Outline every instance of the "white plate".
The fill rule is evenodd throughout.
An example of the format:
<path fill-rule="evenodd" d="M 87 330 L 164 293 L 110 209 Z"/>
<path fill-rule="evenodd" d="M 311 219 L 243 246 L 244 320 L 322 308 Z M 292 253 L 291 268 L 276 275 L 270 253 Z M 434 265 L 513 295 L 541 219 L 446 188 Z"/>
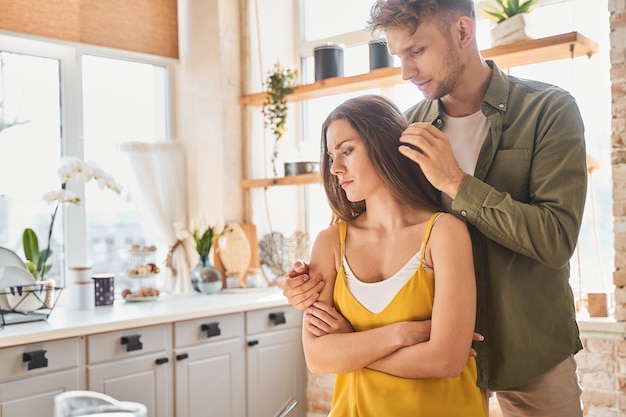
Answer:
<path fill-rule="evenodd" d="M 155 277 L 160 274 L 157 273 L 153 274 L 136 274 L 120 273 L 120 277 L 125 277 L 134 279 L 149 278 Z"/>
<path fill-rule="evenodd" d="M 27 268 L 21 258 L 13 251 L 4 247 L 0 247 L 0 266 L 16 266 L 25 269 Z"/>
<path fill-rule="evenodd" d="M 41 284 L 36 285 L 35 279 L 25 268 L 11 265 L 7 266 L 0 266 L 0 308 L 7 311 L 11 310 L 26 313 L 36 310 L 43 307 L 43 302 L 46 296 L 45 287 L 43 292 Z"/>
<path fill-rule="evenodd" d="M 126 302 L 143 302 L 159 300 L 160 299 L 164 297 L 160 295 L 158 296 L 154 296 L 134 297 L 129 297 L 124 298 L 122 299 Z"/>
<path fill-rule="evenodd" d="M 258 292 L 265 291 L 269 288 L 267 287 L 248 287 L 244 288 L 230 288 L 222 289 L 221 292 L 224 293 L 239 293 L 254 292 Z"/>
<path fill-rule="evenodd" d="M 0 288 L 4 288 L 16 286 L 29 285 L 35 284 L 36 282 L 34 278 L 30 272 L 24 267 L 17 266 L 13 265 L 0 265 Z"/>

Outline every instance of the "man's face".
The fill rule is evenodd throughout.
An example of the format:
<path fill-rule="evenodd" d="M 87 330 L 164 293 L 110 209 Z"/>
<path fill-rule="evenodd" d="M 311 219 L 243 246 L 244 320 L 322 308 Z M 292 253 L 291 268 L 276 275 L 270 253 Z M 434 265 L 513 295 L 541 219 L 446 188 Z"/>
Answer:
<path fill-rule="evenodd" d="M 455 87 L 463 69 L 458 50 L 451 33 L 444 35 L 436 22 L 427 21 L 422 23 L 412 35 L 408 29 L 387 29 L 385 32 L 390 53 L 400 58 L 402 67 L 402 78 L 411 82 L 416 85 L 426 98 L 432 100 L 441 98 L 451 92 Z"/>

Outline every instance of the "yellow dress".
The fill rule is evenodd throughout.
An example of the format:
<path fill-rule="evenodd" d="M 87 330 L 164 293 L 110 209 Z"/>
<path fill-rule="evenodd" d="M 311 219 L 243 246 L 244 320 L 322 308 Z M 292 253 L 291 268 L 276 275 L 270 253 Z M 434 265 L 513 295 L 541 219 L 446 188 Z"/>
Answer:
<path fill-rule="evenodd" d="M 483 391 L 476 385 L 477 377 L 475 358 L 469 358 L 461 376 L 451 378 L 407 379 L 363 368 L 351 373 L 336 375 L 331 411 L 328 417 L 372 417 L 391 416 L 395 417 L 410 416 L 437 417 L 486 417 L 488 413 Z M 434 278 L 432 273 L 424 267 L 424 256 L 422 252 L 419 268 L 385 308 L 377 314 L 372 313 L 360 304 L 353 296 L 348 288 L 343 263 L 337 274 L 333 296 L 335 305 L 350 322 L 356 331 L 362 331 L 400 321 L 423 320 L 431 318 L 434 296 Z M 347 223 L 341 222 L 339 227 L 341 247 L 341 259 L 344 260 Z M 422 248 L 428 240 L 436 214 L 429 221 Z"/>

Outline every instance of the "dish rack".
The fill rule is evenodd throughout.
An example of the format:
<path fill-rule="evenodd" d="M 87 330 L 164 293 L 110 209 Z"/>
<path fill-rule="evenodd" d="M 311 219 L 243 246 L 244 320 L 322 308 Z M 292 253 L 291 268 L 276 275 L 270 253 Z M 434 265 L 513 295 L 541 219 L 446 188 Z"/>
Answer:
<path fill-rule="evenodd" d="M 13 287 L 0 288 L 0 327 L 7 325 L 14 324 L 37 321 L 46 320 L 52 312 L 61 294 L 63 287 L 56 286 L 53 281 L 41 281 L 34 284 L 11 286 Z"/>

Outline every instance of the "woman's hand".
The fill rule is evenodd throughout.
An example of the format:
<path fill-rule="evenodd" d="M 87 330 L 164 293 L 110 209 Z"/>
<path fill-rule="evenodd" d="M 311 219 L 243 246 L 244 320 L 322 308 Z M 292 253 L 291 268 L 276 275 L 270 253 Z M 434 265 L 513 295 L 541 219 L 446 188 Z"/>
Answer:
<path fill-rule="evenodd" d="M 291 270 L 276 281 L 283 290 L 283 295 L 287 298 L 289 303 L 299 310 L 304 311 L 316 302 L 325 284 L 321 276 L 317 275 L 312 277 L 309 276 L 309 265 L 302 261 L 297 261 Z"/>
<path fill-rule="evenodd" d="M 319 337 L 327 334 L 342 333 L 349 333 L 354 331 L 350 323 L 333 307 L 323 302 L 318 301 L 305 310 L 305 325 L 307 330 L 314 335 Z"/>

